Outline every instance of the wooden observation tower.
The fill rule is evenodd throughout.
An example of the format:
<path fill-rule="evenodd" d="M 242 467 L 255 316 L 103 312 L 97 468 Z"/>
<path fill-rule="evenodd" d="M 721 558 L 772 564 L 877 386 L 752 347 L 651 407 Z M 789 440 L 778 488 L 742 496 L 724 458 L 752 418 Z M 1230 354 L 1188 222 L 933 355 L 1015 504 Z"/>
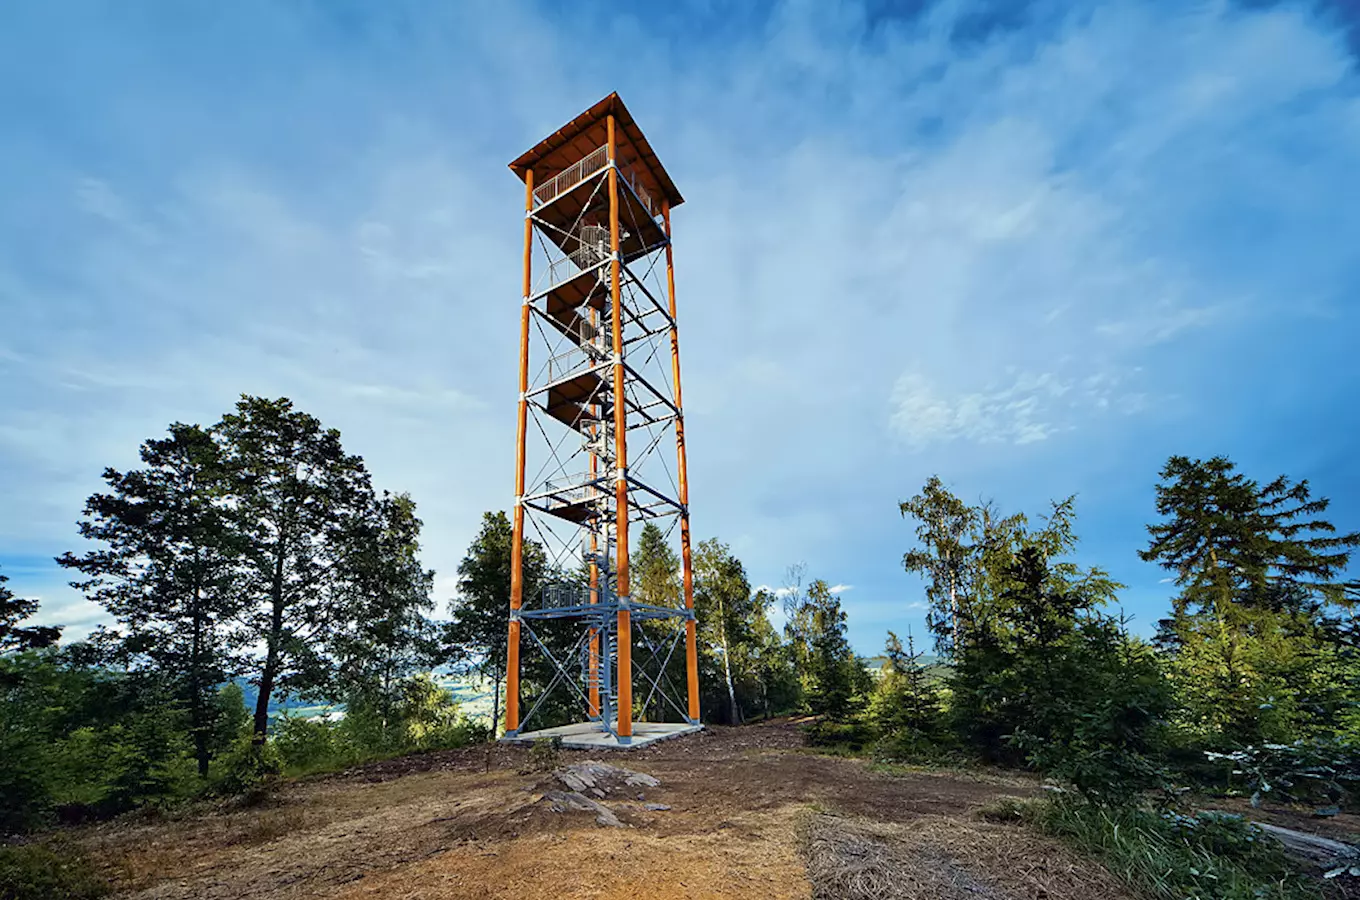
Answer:
<path fill-rule="evenodd" d="M 520 332 L 520 376 L 504 739 L 517 742 L 557 736 L 568 746 L 635 746 L 700 728 L 686 466 L 670 215 L 684 200 L 618 95 L 612 93 L 509 164 L 525 186 L 523 301 Z M 630 579 L 630 540 L 647 521 L 656 524 L 668 544 L 679 538 L 680 577 L 667 589 L 649 588 L 644 598 Z M 528 674 L 529 654 L 537 654 L 533 684 Z M 541 722 L 545 710 L 556 721 Z M 683 644 L 683 673 L 677 654 Z"/>

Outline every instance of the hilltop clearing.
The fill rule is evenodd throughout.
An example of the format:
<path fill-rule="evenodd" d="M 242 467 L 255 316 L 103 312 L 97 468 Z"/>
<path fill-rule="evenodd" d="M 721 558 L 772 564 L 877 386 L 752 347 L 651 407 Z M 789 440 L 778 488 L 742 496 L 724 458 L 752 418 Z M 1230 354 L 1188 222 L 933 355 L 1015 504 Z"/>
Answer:
<path fill-rule="evenodd" d="M 932 773 L 882 774 L 860 760 L 818 756 L 801 750 L 802 734 L 788 722 L 721 729 L 606 758 L 563 751 L 554 772 L 533 770 L 529 751 L 502 747 L 441 752 L 392 760 L 331 776 L 287 784 L 259 808 L 197 813 L 174 821 L 109 823 L 86 831 L 81 842 L 117 877 L 121 896 L 150 900 L 177 898 L 478 898 L 701 897 L 786 898 L 852 896 L 890 884 L 889 892 L 864 896 L 953 898 L 1127 897 L 1108 874 L 1056 844 L 1014 826 L 984 822 L 975 813 L 1003 798 L 1033 796 L 1037 784 L 1013 777 Z M 561 779 L 561 767 L 590 772 L 594 761 L 652 778 Z M 603 820 L 596 805 L 610 811 L 618 825 Z"/>

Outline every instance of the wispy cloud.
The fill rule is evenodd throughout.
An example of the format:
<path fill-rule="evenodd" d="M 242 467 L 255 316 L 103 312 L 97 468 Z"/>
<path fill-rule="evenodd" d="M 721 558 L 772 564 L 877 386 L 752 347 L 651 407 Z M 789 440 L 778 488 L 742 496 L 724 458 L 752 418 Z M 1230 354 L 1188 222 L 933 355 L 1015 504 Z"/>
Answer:
<path fill-rule="evenodd" d="M 967 493 L 999 497 L 1090 491 L 1082 532 L 1091 548 L 1147 519 L 1147 498 L 1111 486 L 1149 482 L 1159 455 L 1267 434 L 1317 413 L 1309 455 L 1271 458 L 1274 470 L 1309 465 L 1324 442 L 1335 459 L 1355 458 L 1350 341 L 1360 260 L 1360 84 L 1342 30 L 1304 5 L 1053 3 L 979 33 L 960 2 L 911 3 L 912 15 L 882 14 L 878 4 L 779 3 L 742 17 L 700 1 L 652 19 L 589 5 L 571 16 L 530 1 L 374 7 L 339 29 L 326 7 L 232 5 L 209 32 L 91 9 L 73 18 L 36 3 L 0 12 L 0 93 L 24 142 L 0 145 L 0 497 L 0 565 L 22 553 L 48 559 L 77 541 L 72 524 L 103 466 L 135 462 L 137 444 L 175 420 L 214 421 L 242 391 L 288 396 L 341 431 L 384 487 L 413 491 L 426 525 L 426 562 L 449 579 L 485 511 L 511 502 L 521 194 L 503 163 L 610 90 L 619 89 L 689 200 L 674 216 L 692 503 L 697 536 L 729 536 L 755 581 L 777 582 L 789 559 L 808 559 L 810 576 L 856 585 L 845 597 L 857 646 L 876 648 L 901 606 L 903 526 L 893 503 L 938 470 Z M 687 32 L 686 54 L 661 54 L 636 74 L 577 52 L 603 21 L 654 47 Z M 1155 578 L 1122 543 L 1102 560 L 1122 581 L 1155 589 Z M 61 572 L 25 571 L 23 591 L 75 602 Z M 59 68 L 43 55 L 57 33 L 74 54 Z"/>

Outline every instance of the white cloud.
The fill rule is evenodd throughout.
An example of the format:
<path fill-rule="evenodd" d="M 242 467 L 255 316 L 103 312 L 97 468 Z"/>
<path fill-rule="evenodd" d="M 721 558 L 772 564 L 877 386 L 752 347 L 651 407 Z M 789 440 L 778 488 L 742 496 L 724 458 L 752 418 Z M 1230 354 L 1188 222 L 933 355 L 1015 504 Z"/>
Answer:
<path fill-rule="evenodd" d="M 828 588 L 829 594 L 838 595 L 853 589 L 853 585 L 837 583 Z"/>
<path fill-rule="evenodd" d="M 1360 269 L 1356 158 L 1360 150 L 1355 77 L 1339 35 L 1297 6 L 1250 12 L 1216 3 L 1179 15 L 1138 3 L 1075 4 L 1054 20 L 960 44 L 949 37 L 965 4 L 939 3 L 921 18 L 868 22 L 853 4 L 783 3 L 770 20 L 620 78 L 616 65 L 574 51 L 598 28 L 596 16 L 565 21 L 513 0 L 488 9 L 430 4 L 364 67 L 281 8 L 223 21 L 270 38 L 248 72 L 207 44 L 193 77 L 174 77 L 157 60 L 159 35 L 95 17 L 70 25 L 91 52 L 65 73 L 99 142 L 73 143 L 64 129 L 22 120 L 33 154 L 0 148 L 0 300 L 5 316 L 0 351 L 0 557 L 52 557 L 76 541 L 72 523 L 103 466 L 134 462 L 137 444 L 175 419 L 213 421 L 241 391 L 290 395 L 368 459 L 378 486 L 412 491 L 426 525 L 425 561 L 448 579 L 486 511 L 511 500 L 521 192 L 503 163 L 611 89 L 619 88 L 688 199 L 674 220 L 695 537 L 731 536 L 753 578 L 777 582 L 788 560 L 808 559 L 810 577 L 852 581 L 851 628 L 903 578 L 885 523 L 896 515 L 892 496 L 936 469 L 961 480 L 990 464 L 1019 486 L 1037 480 L 1056 456 L 1100 435 L 1144 441 L 1190 430 L 1200 399 L 1187 396 L 1175 421 L 1162 400 L 1208 373 L 1249 373 L 1260 365 L 1242 352 L 1303 309 L 1334 308 Z M 612 14 L 612 26 L 660 46 L 664 26 Z M 37 69 L 39 40 L 10 41 L 0 59 Z M 31 591 L 70 597 L 57 572 Z"/>
<path fill-rule="evenodd" d="M 890 426 L 910 447 L 919 450 L 932 444 L 962 439 L 983 443 L 1006 443 L 1021 445 L 1044 440 L 1057 431 L 1071 426 L 1064 424 L 1072 401 L 1063 399 L 1073 387 L 1050 373 L 1036 375 L 1020 374 L 1009 385 L 968 393 L 947 394 L 919 372 L 901 375 L 893 388 Z"/>

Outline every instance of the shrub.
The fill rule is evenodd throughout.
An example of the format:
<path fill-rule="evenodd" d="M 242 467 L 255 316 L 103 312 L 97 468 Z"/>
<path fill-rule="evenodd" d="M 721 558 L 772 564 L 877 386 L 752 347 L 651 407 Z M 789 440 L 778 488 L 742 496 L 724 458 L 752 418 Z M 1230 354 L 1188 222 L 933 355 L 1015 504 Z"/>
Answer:
<path fill-rule="evenodd" d="M 215 775 L 214 788 L 219 793 L 229 795 L 241 795 L 249 804 L 263 801 L 268 795 L 283 766 L 282 758 L 274 743 L 255 744 L 250 738 L 243 738 L 218 760 L 218 770 Z"/>
<path fill-rule="evenodd" d="M 870 726 L 861 722 L 842 722 L 820 719 L 802 727 L 810 747 L 845 750 L 855 753 L 863 752 L 876 738 L 876 731 Z"/>
<path fill-rule="evenodd" d="M 1251 804 L 1258 807 L 1268 794 L 1280 802 L 1322 802 L 1336 804 L 1352 795 L 1360 781 L 1360 760 L 1353 746 L 1329 739 L 1312 739 L 1283 744 L 1264 744 L 1224 753 L 1205 751 L 1206 759 L 1231 763 L 1233 775 L 1244 776 L 1246 788 L 1251 791 Z"/>
<path fill-rule="evenodd" d="M 279 754 L 281 762 L 290 772 L 310 772 L 338 765 L 347 765 L 355 755 L 347 746 L 339 728 L 324 719 L 284 715 L 276 722 L 273 743 Z"/>
<path fill-rule="evenodd" d="M 1077 800 L 1030 804 L 1023 812 L 1042 830 L 1067 841 L 1080 850 L 1096 857 L 1113 873 L 1139 892 L 1167 900 L 1198 898 L 1218 900 L 1316 900 L 1317 887 L 1292 866 L 1277 843 L 1239 817 L 1205 813 L 1194 816 L 1155 812 L 1133 807 L 1107 808 Z"/>
<path fill-rule="evenodd" d="M 562 741 L 560 737 L 540 738 L 534 741 L 528 753 L 529 765 L 530 770 L 536 772 L 547 772 L 556 769 L 560 763 Z"/>
<path fill-rule="evenodd" d="M 23 833 L 48 821 L 52 805 L 48 774 L 50 766 L 47 749 L 43 742 L 33 735 L 10 728 L 0 721 L 0 795 L 0 833 Z"/>
<path fill-rule="evenodd" d="M 948 756 L 950 752 L 949 746 L 937 736 L 913 729 L 904 727 L 883 735 L 870 745 L 870 753 L 874 759 L 886 762 L 906 762 L 922 760 L 938 760 Z"/>
<path fill-rule="evenodd" d="M 73 848 L 49 843 L 33 843 L 0 846 L 0 900 L 86 900 L 105 896 L 111 890 L 87 859 Z"/>

